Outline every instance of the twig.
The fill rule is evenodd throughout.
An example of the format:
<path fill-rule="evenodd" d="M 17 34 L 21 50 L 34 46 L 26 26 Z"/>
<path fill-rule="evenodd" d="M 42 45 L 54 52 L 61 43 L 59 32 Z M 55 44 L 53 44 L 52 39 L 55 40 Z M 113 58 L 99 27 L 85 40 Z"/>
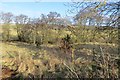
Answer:
<path fill-rule="evenodd" d="M 79 78 L 76 72 L 74 71 L 68 66 L 63 62 L 64 65 L 73 73 L 74 73 L 77 78 Z"/>

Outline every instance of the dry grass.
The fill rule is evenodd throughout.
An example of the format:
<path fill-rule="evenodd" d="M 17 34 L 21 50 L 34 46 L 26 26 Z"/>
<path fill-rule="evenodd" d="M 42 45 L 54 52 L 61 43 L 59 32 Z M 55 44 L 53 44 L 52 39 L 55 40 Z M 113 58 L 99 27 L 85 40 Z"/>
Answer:
<path fill-rule="evenodd" d="M 57 65 L 60 61 L 56 58 L 53 56 L 48 55 L 45 50 L 40 50 L 35 47 L 36 46 L 31 46 L 25 43 L 0 43 L 1 46 L 2 44 L 2 48 L 0 48 L 1 53 L 2 51 L 1 57 L 2 55 L 2 65 L 6 66 L 13 70 L 16 70 L 17 68 L 17 72 L 22 73 L 27 76 L 29 73 L 36 74 L 36 66 L 39 66 L 40 68 L 39 72 L 40 71 L 43 70 L 43 71 L 47 69 L 46 63 L 49 59 L 50 60 L 49 63 L 49 64 L 52 70 L 52 68 L 57 62 Z M 38 54 L 37 56 L 35 55 Z"/>
<path fill-rule="evenodd" d="M 21 42 L 2 42 L 0 45 L 1 45 L 0 52 L 2 52 L 1 57 L 2 55 L 2 61 L 1 61 L 3 66 L 7 66 L 8 68 L 17 72 L 20 74 L 21 73 L 26 77 L 30 74 L 36 75 L 40 75 L 45 74 L 43 73 L 47 71 L 54 72 L 56 68 L 55 66 L 63 63 L 64 61 L 67 64 L 71 63 L 70 59 L 70 55 L 68 54 L 66 54 L 62 51 L 55 45 L 41 45 L 41 49 L 37 48 L 34 45 Z M 78 65 L 83 64 L 87 65 L 91 64 L 91 60 L 89 59 L 93 54 L 92 49 L 95 48 L 96 52 L 100 53 L 100 47 L 99 49 L 100 44 L 86 43 L 82 43 L 80 44 L 74 44 L 75 48 L 76 49 L 74 55 L 75 53 L 75 62 L 74 64 Z M 107 44 L 109 45 L 101 44 L 102 47 L 104 52 L 107 51 L 109 53 L 117 53 L 117 46 L 113 44 Z M 73 71 L 72 71 L 75 76 L 78 75 Z M 12 75 L 8 74 L 7 77 L 9 77 Z M 69 70 L 69 68 L 70 66 L 67 66 Z M 70 67 L 70 72 L 72 69 Z M 5 77 L 3 74 L 2 76 Z M 2 73 L 4 74 L 4 72 Z"/>

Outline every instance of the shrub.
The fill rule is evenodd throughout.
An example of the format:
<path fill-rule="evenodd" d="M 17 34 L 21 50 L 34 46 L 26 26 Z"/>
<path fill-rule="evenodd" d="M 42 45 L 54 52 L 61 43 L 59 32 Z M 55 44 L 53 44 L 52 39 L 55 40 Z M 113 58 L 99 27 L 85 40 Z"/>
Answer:
<path fill-rule="evenodd" d="M 2 40 L 5 41 L 10 41 L 10 25 L 8 24 L 4 24 L 2 27 L 2 32 L 3 30 L 2 35 Z"/>

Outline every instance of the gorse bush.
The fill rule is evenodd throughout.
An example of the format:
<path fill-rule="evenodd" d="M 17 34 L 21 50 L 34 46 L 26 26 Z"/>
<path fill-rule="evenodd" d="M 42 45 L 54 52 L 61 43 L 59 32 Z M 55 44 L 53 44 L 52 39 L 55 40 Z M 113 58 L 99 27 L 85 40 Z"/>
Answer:
<path fill-rule="evenodd" d="M 10 36 L 11 38 L 10 32 L 10 28 L 11 30 L 10 25 L 11 24 L 6 24 L 2 25 L 2 40 L 5 41 L 10 41 Z"/>
<path fill-rule="evenodd" d="M 37 43 L 39 44 L 43 43 L 47 44 L 45 43 L 55 44 L 66 35 L 68 34 L 69 36 L 70 34 L 71 40 L 73 43 L 87 42 L 91 42 L 108 43 L 114 43 L 114 44 L 118 43 L 118 30 L 116 28 L 110 29 L 112 30 L 107 29 L 103 30 L 98 30 L 94 27 L 80 27 L 80 26 L 69 29 L 69 26 L 67 30 L 66 28 L 60 30 L 55 29 L 51 29 L 50 27 L 45 24 L 44 25 L 38 24 L 30 25 L 26 24 L 22 25 L 18 24 L 16 25 L 17 29 L 16 31 L 9 26 L 11 25 L 6 25 L 8 24 L 4 25 L 3 26 L 3 30 L 2 34 L 3 40 L 13 40 L 15 39 L 11 39 L 13 34 L 11 34 L 11 32 L 15 32 L 17 33 L 16 36 L 17 37 L 19 41 L 21 41 L 29 43 L 33 43 L 33 44 Z M 36 25 L 36 27 L 34 26 Z M 54 25 L 53 27 L 55 27 Z M 67 39 L 67 36 L 66 37 Z"/>

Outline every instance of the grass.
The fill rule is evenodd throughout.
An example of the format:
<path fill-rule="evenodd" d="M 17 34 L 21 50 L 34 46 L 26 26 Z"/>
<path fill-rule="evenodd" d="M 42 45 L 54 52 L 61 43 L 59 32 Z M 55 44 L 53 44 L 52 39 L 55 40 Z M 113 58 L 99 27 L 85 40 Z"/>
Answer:
<path fill-rule="evenodd" d="M 17 68 L 17 66 L 19 66 L 18 69 L 18 71 L 24 73 L 24 75 L 27 75 L 28 73 L 32 73 L 36 74 L 34 73 L 35 69 L 35 65 L 39 65 L 43 71 L 46 67 L 45 65 L 42 65 L 51 58 L 51 62 L 50 64 L 52 64 L 51 66 L 53 65 L 52 63 L 52 62 L 56 63 L 54 62 L 58 63 L 60 62 L 59 60 L 53 56 L 49 57 L 51 56 L 47 54 L 45 50 L 40 50 L 38 49 L 34 46 L 31 47 L 30 45 L 24 43 L 20 43 L 16 42 L 18 43 L 0 43 L 1 46 L 2 44 L 2 47 L 0 51 L 2 52 L 2 65 L 7 66 L 12 69 L 13 69 L 13 70 Z M 28 65 L 28 70 L 26 70 L 26 68 Z M 50 57 L 54 57 L 55 58 L 52 58 Z M 33 49 L 30 49 L 31 48 Z"/>
<path fill-rule="evenodd" d="M 25 76 L 28 76 L 28 74 L 38 75 L 38 73 L 41 72 L 39 75 L 42 74 L 47 71 L 55 71 L 55 66 L 59 64 L 62 64 L 63 61 L 65 65 L 70 71 L 72 71 L 75 76 L 77 76 L 75 72 L 72 70 L 70 66 L 68 66 L 70 64 L 72 64 L 70 60 L 70 56 L 59 50 L 60 49 L 56 47 L 58 46 L 52 45 L 42 45 L 42 48 L 40 49 L 35 47 L 34 45 L 21 42 L 2 42 L 0 45 L 2 45 L 2 48 L 0 48 L 1 53 L 2 51 L 1 57 L 2 55 L 2 64 L 3 66 L 7 66 L 11 69 L 13 70 L 17 70 L 17 72 L 21 73 Z M 117 52 L 117 46 L 116 46 L 113 44 L 107 44 L 109 45 L 102 44 L 100 45 L 101 44 L 86 43 L 83 43 L 79 44 L 75 44 L 74 46 L 76 47 L 75 54 L 75 62 L 78 66 L 79 65 L 82 63 L 87 62 L 88 65 L 91 61 L 91 59 L 90 59 L 93 54 L 92 51 L 93 48 L 96 48 L 96 52 L 100 53 L 100 50 L 99 45 L 104 49 L 104 53 L 105 51 L 109 51 L 108 53 L 112 54 L 116 54 Z M 107 46 L 107 49 L 106 47 Z M 66 64 L 67 62 L 67 65 Z M 69 68 L 70 67 L 70 70 Z"/>

